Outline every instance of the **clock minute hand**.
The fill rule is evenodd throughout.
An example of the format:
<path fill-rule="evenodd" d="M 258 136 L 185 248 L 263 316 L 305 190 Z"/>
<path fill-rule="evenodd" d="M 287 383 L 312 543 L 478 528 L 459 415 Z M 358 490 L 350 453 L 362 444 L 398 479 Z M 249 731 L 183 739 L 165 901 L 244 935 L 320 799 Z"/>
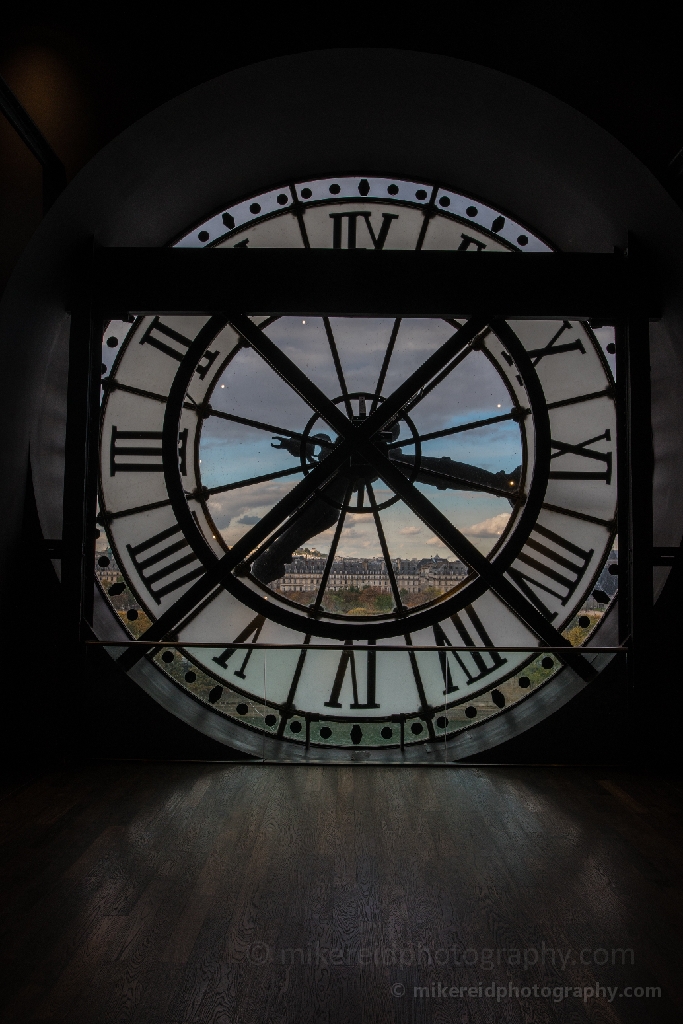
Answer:
<path fill-rule="evenodd" d="M 420 482 L 432 485 L 441 490 L 450 489 L 480 491 L 497 495 L 513 501 L 518 496 L 521 474 L 521 466 L 509 473 L 502 471 L 493 473 L 481 468 L 453 460 L 448 457 L 421 457 L 415 479 Z M 389 454 L 390 460 L 411 469 L 415 463 L 415 457 L 394 451 Z"/>

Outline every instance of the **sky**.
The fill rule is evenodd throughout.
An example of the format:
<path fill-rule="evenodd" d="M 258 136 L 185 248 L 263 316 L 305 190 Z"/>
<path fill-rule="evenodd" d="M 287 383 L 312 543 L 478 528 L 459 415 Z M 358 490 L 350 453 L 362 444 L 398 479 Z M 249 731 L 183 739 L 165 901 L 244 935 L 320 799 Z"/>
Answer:
<path fill-rule="evenodd" d="M 226 369 L 210 398 L 218 410 L 302 432 L 312 415 L 310 408 L 250 349 L 243 349 Z M 505 385 L 484 354 L 474 351 L 410 413 L 417 431 L 422 434 L 510 411 L 511 404 Z M 298 460 L 288 452 L 270 446 L 275 432 L 248 427 L 211 417 L 204 421 L 200 450 L 202 481 L 209 488 L 297 466 Z M 373 393 L 395 321 L 389 319 L 331 318 L 330 322 L 349 394 L 358 391 Z M 522 461 L 519 426 L 510 421 L 423 443 L 422 456 L 447 457 L 494 472 L 514 470 Z M 341 391 L 322 318 L 286 318 L 278 320 L 266 330 L 271 339 L 334 401 Z M 492 547 L 511 514 L 507 499 L 475 492 L 444 490 L 418 483 L 420 489 L 484 554 Z M 230 546 L 301 479 L 301 473 L 213 496 L 209 506 L 217 527 Z M 387 396 L 454 332 L 451 326 L 438 319 L 403 319 L 399 330 L 381 395 Z M 398 502 L 380 514 L 392 558 L 455 557 L 402 502 Z M 339 554 L 348 557 L 380 556 L 380 544 L 371 514 L 349 514 L 340 539 Z M 335 527 L 309 539 L 308 546 L 327 552 Z M 334 438 L 333 430 L 318 419 L 310 427 L 310 434 L 323 433 Z M 378 503 L 392 496 L 379 480 L 374 486 Z M 408 424 L 402 421 L 400 439 L 411 436 Z M 415 449 L 404 447 L 406 455 Z"/>

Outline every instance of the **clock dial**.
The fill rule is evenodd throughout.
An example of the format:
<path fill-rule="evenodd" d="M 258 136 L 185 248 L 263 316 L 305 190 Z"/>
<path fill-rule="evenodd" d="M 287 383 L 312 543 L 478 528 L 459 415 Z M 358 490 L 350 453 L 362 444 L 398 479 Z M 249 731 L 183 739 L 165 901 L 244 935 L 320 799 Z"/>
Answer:
<path fill-rule="evenodd" d="M 587 324 L 565 321 L 470 321 L 443 319 L 243 316 L 149 316 L 109 324 L 104 338 L 98 579 L 111 608 L 133 636 L 173 634 L 183 646 L 158 650 L 152 660 L 174 682 L 247 729 L 314 746 L 388 748 L 445 738 L 527 698 L 566 661 L 582 672 L 580 655 L 540 656 L 512 649 L 582 641 L 599 616 L 589 597 L 613 547 L 616 500 L 616 422 L 608 340 L 600 344 Z M 234 205 L 187 234 L 176 245 L 549 251 L 549 246 L 501 212 L 442 188 L 394 179 L 340 178 L 290 185 Z M 258 642 L 281 650 L 245 649 L 238 645 Z M 462 652 L 463 646 L 499 649 Z"/>

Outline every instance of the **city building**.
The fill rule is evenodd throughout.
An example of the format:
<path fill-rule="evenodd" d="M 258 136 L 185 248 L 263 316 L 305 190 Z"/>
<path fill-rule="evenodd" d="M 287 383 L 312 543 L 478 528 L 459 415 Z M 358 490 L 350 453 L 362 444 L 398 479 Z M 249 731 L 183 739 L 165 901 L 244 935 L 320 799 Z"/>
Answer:
<path fill-rule="evenodd" d="M 467 574 L 466 567 L 458 560 L 449 560 L 435 556 L 431 558 L 415 559 L 396 559 L 391 563 L 399 590 L 413 594 L 435 589 L 445 592 L 464 579 Z M 383 558 L 336 558 L 333 563 L 326 590 L 335 591 L 371 587 L 390 592 L 391 584 L 386 563 Z M 313 555 L 299 554 L 286 567 L 285 575 L 272 584 L 273 589 L 283 593 L 294 592 L 318 592 L 326 564 L 326 558 Z"/>

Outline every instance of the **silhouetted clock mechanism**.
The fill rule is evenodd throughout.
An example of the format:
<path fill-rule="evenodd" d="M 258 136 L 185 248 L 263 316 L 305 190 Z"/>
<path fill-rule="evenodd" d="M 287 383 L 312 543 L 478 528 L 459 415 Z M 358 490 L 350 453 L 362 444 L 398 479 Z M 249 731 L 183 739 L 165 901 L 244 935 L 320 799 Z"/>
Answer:
<path fill-rule="evenodd" d="M 136 315 L 107 322 L 103 337 L 97 580 L 106 605 L 133 638 L 161 635 L 175 643 L 150 650 L 146 658 L 176 686 L 254 738 L 269 736 L 298 748 L 378 752 L 420 747 L 427 758 L 461 731 L 534 697 L 569 659 L 533 650 L 585 643 L 613 595 L 617 496 L 614 331 L 576 320 L 382 316 L 275 315 L 262 311 L 214 315 Z M 477 261 L 484 252 L 550 253 L 553 247 L 506 213 L 436 184 L 367 174 L 288 183 L 232 204 L 178 238 L 175 248 L 456 250 Z"/>

